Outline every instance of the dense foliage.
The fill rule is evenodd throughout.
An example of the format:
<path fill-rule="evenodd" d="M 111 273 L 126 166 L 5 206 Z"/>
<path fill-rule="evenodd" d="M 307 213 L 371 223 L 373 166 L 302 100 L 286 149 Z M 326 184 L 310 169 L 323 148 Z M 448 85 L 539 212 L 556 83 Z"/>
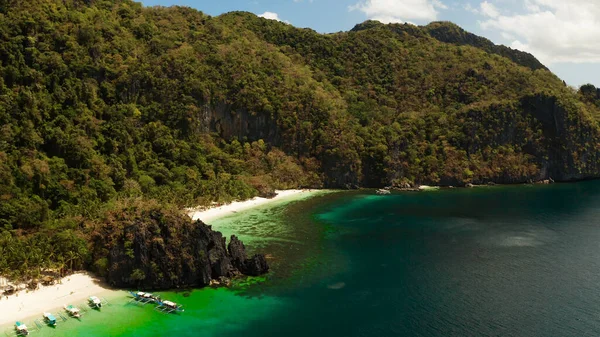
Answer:
<path fill-rule="evenodd" d="M 579 179 L 597 175 L 599 130 L 593 116 L 598 116 L 599 106 L 587 87 L 576 94 L 530 55 L 491 44 L 448 23 L 435 23 L 425 27 L 367 22 L 353 31 L 327 35 L 239 12 L 213 17 L 188 8 L 147 8 L 128 0 L 0 0 L 0 250 L 0 274 L 22 277 L 33 276 L 31 270 L 50 267 L 73 268 L 98 265 L 101 260 L 88 237 L 100 219 L 138 198 L 182 207 L 268 194 L 275 188 L 375 186 L 423 183 L 462 185 L 469 182 L 523 182 L 534 178 Z"/>

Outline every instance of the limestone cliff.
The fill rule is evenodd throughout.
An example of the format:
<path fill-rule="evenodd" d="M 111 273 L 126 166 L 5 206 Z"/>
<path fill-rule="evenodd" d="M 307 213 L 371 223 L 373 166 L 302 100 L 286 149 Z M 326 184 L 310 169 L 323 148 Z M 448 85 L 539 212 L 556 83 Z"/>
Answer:
<path fill-rule="evenodd" d="M 266 273 L 269 268 L 263 255 L 258 255 L 248 258 L 243 244 L 233 235 L 228 248 L 223 235 L 200 221 L 192 221 L 184 215 L 151 206 L 146 209 L 131 209 L 122 214 L 114 213 L 105 224 L 101 225 L 93 239 L 95 243 L 95 255 L 100 257 L 107 253 L 106 261 L 100 259 L 96 266 L 106 266 L 100 271 L 111 285 L 118 287 L 152 289 L 169 289 L 185 287 L 200 287 L 208 285 L 212 279 L 218 279 L 222 277 L 233 277 L 241 274 L 258 275 Z"/>

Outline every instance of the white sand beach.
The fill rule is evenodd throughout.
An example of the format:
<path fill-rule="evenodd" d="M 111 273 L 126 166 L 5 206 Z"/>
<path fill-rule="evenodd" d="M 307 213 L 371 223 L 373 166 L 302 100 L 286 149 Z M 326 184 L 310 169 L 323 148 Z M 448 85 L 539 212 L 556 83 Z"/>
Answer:
<path fill-rule="evenodd" d="M 100 296 L 105 296 L 113 291 L 106 287 L 97 279 L 91 275 L 86 273 L 78 273 L 66 277 L 62 279 L 62 283 L 49 286 L 42 286 L 38 289 L 33 291 L 22 290 L 8 297 L 4 296 L 0 300 L 0 326 L 13 324 L 17 321 L 22 321 L 32 317 L 41 318 L 44 311 L 56 311 L 57 308 L 61 308 L 66 304 L 80 305 L 86 301 L 88 297 L 93 295 Z"/>
<path fill-rule="evenodd" d="M 277 201 L 282 201 L 288 199 L 292 199 L 306 197 L 323 190 L 296 189 L 298 190 L 281 190 L 275 191 L 277 195 L 273 198 L 266 198 L 256 197 L 252 199 L 244 201 L 236 201 L 228 204 L 202 209 L 190 209 L 188 213 L 193 220 L 200 220 L 206 223 L 235 213 L 253 208 L 262 205 Z"/>

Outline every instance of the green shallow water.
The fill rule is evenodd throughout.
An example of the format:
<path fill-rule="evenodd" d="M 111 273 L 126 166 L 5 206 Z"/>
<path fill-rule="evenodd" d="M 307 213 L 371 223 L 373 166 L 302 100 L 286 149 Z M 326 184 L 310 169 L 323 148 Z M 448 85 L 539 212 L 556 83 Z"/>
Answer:
<path fill-rule="evenodd" d="M 72 320 L 54 329 L 44 328 L 38 336 L 240 336 L 381 336 L 600 336 L 600 181 L 546 186 L 519 186 L 448 190 L 419 193 L 400 193 L 378 197 L 371 191 L 348 192 L 323 195 L 302 201 L 262 207 L 213 222 L 214 226 L 226 234 L 237 233 L 251 248 L 268 253 L 273 270 L 268 276 L 228 289 L 193 290 L 187 298 L 183 293 L 161 293 L 164 297 L 184 304 L 186 311 L 181 315 L 161 315 L 150 308 L 127 305 L 125 295 L 116 297 L 106 310 L 86 314 L 80 323 Z"/>
<path fill-rule="evenodd" d="M 45 327 L 31 335 L 33 336 L 162 336 L 174 334 L 181 336 L 196 336 L 200 330 L 203 336 L 218 336 L 239 333 L 245 326 L 239 322 L 247 322 L 265 317 L 272 310 L 282 310 L 283 302 L 276 298 L 267 296 L 248 298 L 224 289 L 209 289 L 201 291 L 192 291 L 188 297 L 175 293 L 159 293 L 167 299 L 185 304 L 185 313 L 180 315 L 173 315 L 163 314 L 155 311 L 151 305 L 142 306 L 130 304 L 125 292 L 110 299 L 111 305 L 103 307 L 101 311 L 91 310 L 84 314 L 81 320 L 70 319 L 65 322 L 60 321 L 56 328 Z M 31 328 L 35 324 L 26 321 L 27 325 Z"/>

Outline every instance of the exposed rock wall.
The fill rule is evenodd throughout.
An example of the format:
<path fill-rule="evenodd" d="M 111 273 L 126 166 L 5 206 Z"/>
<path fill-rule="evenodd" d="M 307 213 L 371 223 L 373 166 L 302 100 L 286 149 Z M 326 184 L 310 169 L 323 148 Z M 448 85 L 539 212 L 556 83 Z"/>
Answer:
<path fill-rule="evenodd" d="M 542 124 L 542 128 L 545 140 L 543 157 L 538 154 L 538 160 L 541 170 L 540 180 L 551 178 L 561 181 L 583 180 L 600 177 L 600 149 L 598 145 L 600 141 L 600 135 L 592 120 L 585 120 L 585 116 L 571 112 L 577 110 L 568 108 L 569 103 L 561 102 L 556 98 L 543 95 L 536 95 L 523 99 L 523 110 L 531 115 Z"/>
<path fill-rule="evenodd" d="M 223 277 L 232 277 L 240 274 L 257 275 L 266 273 L 269 268 L 263 255 L 256 255 L 248 260 L 243 243 L 233 236 L 227 250 L 226 240 L 220 232 L 213 231 L 211 227 L 199 221 L 193 222 L 184 216 L 167 215 L 158 211 L 152 211 L 137 217 L 133 220 L 123 220 L 116 222 L 110 222 L 95 236 L 96 246 L 108 251 L 107 268 L 104 273 L 108 282 L 113 286 L 126 288 L 159 289 L 170 289 L 184 287 L 200 287 L 209 285 L 211 280 Z"/>
<path fill-rule="evenodd" d="M 223 103 L 219 103 L 214 105 L 204 105 L 205 117 L 203 123 L 203 129 L 210 132 L 216 132 L 221 137 L 228 140 L 236 139 L 241 140 L 246 139 L 253 141 L 261 139 L 273 145 L 279 145 L 281 141 L 280 132 L 274 117 L 264 113 L 254 114 L 243 108 L 234 108 L 233 106 Z"/>
<path fill-rule="evenodd" d="M 447 161 L 454 161 L 454 170 L 436 169 L 443 173 L 434 179 L 426 175 L 417 176 L 412 183 L 429 185 L 462 186 L 468 183 L 481 184 L 491 183 L 512 184 L 546 180 L 567 181 L 592 179 L 600 177 L 600 133 L 591 117 L 582 112 L 578 102 L 545 94 L 537 94 L 524 96 L 520 101 L 492 103 L 485 106 L 479 105 L 458 113 L 454 119 L 465 121 L 453 133 L 465 136 L 447 142 Z M 422 163 L 407 162 L 399 156 L 412 144 L 390 142 L 385 185 L 395 185 L 405 177 L 407 169 L 418 164 L 425 173 L 425 168 Z M 441 129 L 445 125 L 435 125 L 432 129 Z M 434 164 L 442 166 L 447 162 L 441 161 Z M 470 176 L 465 175 L 466 171 L 472 171 Z"/>

